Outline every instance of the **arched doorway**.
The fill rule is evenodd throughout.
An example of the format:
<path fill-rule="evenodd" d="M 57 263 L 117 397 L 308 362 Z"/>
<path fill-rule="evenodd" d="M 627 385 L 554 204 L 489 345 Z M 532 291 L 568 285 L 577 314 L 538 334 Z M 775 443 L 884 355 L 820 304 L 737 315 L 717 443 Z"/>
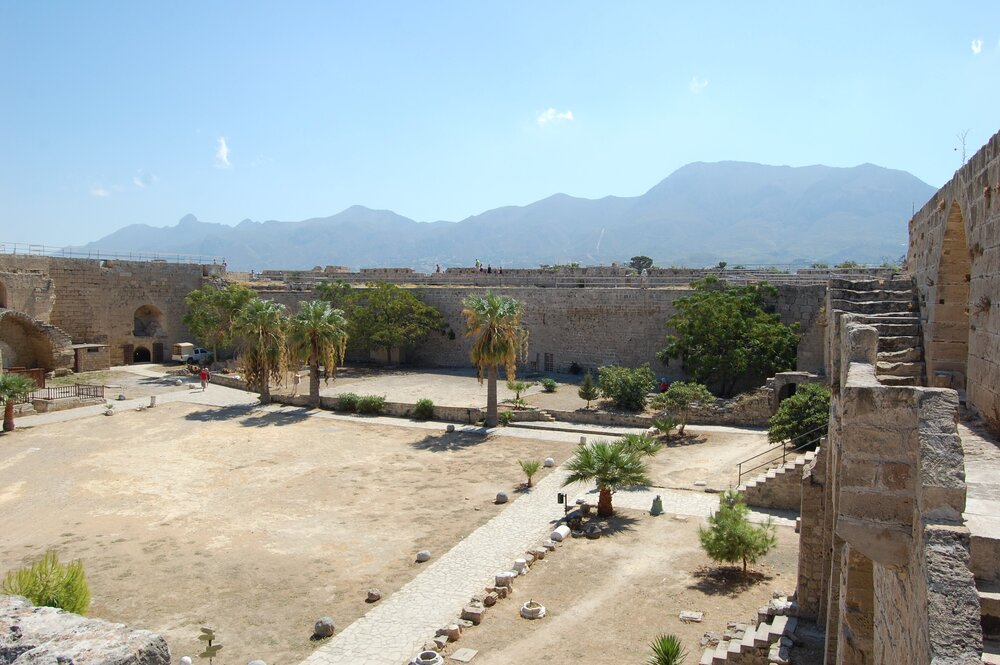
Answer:
<path fill-rule="evenodd" d="M 151 362 L 151 354 L 150 350 L 143 346 L 139 346 L 134 349 L 133 356 L 133 363 L 147 363 Z"/>
<path fill-rule="evenodd" d="M 797 384 L 793 383 L 787 383 L 780 388 L 777 398 L 778 404 L 789 397 L 793 396 L 796 392 L 797 388 Z"/>
<path fill-rule="evenodd" d="M 133 335 L 137 337 L 152 337 L 158 335 L 161 330 L 161 325 L 162 313 L 157 307 L 148 304 L 142 306 L 135 310 Z"/>
<path fill-rule="evenodd" d="M 3 344 L 3 366 L 10 367 L 40 368 L 51 372 L 55 367 L 55 359 L 52 340 L 38 324 L 25 314 L 11 310 L 0 310 L 0 340 Z"/>
<path fill-rule="evenodd" d="M 971 264 L 963 214 L 957 202 L 953 202 L 948 213 L 940 254 L 937 276 L 932 290 L 933 302 L 929 303 L 928 346 L 926 355 L 928 384 L 937 387 L 948 387 L 964 391 L 965 385 L 968 351 L 969 325 L 969 303 Z"/>

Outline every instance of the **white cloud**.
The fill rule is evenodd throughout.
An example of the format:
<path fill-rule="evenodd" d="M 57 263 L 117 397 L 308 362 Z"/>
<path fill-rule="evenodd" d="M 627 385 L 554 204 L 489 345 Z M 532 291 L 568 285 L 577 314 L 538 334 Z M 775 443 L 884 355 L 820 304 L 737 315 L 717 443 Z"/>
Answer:
<path fill-rule="evenodd" d="M 155 184 L 157 180 L 157 176 L 143 169 L 139 169 L 133 177 L 132 180 L 136 187 L 142 189 Z"/>
<path fill-rule="evenodd" d="M 216 160 L 215 167 L 224 169 L 232 167 L 229 158 L 229 149 L 225 137 L 218 137 L 218 148 L 215 156 Z"/>
<path fill-rule="evenodd" d="M 573 121 L 574 117 L 572 111 L 568 110 L 563 112 L 560 112 L 551 107 L 539 113 L 536 118 L 538 125 L 543 126 L 554 122 Z"/>
<path fill-rule="evenodd" d="M 111 196 L 111 190 L 99 185 L 95 185 L 90 188 L 90 194 L 95 197 L 102 198 L 106 198 Z"/>
<path fill-rule="evenodd" d="M 694 94 L 699 94 L 709 85 L 709 81 L 706 79 L 699 79 L 697 76 L 693 76 L 689 86 L 690 91 Z"/>
<path fill-rule="evenodd" d="M 982 52 L 983 48 L 983 39 L 973 39 L 971 43 L 971 49 L 974 54 L 978 55 Z"/>

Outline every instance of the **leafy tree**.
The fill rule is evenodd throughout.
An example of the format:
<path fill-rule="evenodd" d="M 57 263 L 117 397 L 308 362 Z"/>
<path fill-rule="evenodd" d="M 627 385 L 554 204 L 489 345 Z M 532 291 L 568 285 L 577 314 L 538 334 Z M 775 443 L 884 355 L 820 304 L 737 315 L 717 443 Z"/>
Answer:
<path fill-rule="evenodd" d="M 781 323 L 778 316 L 765 311 L 766 303 L 776 297 L 777 289 L 765 283 L 734 287 L 709 274 L 705 279 L 694 282 L 694 293 L 675 301 L 676 312 L 668 322 L 668 328 L 674 332 L 666 337 L 666 347 L 656 355 L 666 365 L 673 358 L 678 358 L 688 376 L 700 383 L 715 385 L 723 396 L 731 396 L 738 380 L 743 377 L 759 379 L 794 368 L 798 341 L 798 323 L 788 326 Z"/>
<path fill-rule="evenodd" d="M 830 389 L 821 384 L 815 383 L 799 386 L 795 394 L 781 401 L 776 413 L 769 419 L 768 441 L 775 442 L 795 440 L 796 448 L 810 442 L 818 443 L 820 438 L 826 436 L 829 419 L 830 405 Z"/>
<path fill-rule="evenodd" d="M 498 366 L 503 364 L 508 381 L 515 379 L 517 357 L 524 354 L 527 343 L 527 330 L 521 326 L 523 304 L 515 299 L 487 292 L 485 296 L 469 296 L 463 302 L 465 307 L 463 314 L 467 320 L 467 336 L 474 337 L 470 357 L 478 372 L 478 378 L 481 384 L 485 373 L 487 380 L 487 404 L 486 427 L 495 427 L 497 423 L 497 386 Z"/>
<path fill-rule="evenodd" d="M 599 395 L 599 389 L 595 386 L 591 372 L 587 371 L 584 376 L 581 384 L 578 390 L 578 396 L 587 401 L 587 408 L 590 409 L 590 402 L 597 398 Z"/>
<path fill-rule="evenodd" d="M 653 267 L 653 261 L 650 257 L 642 255 L 631 257 L 628 265 L 636 270 L 640 272 L 645 269 L 647 270 Z"/>
<path fill-rule="evenodd" d="M 654 398 L 654 405 L 658 408 L 664 408 L 679 417 L 679 427 L 678 434 L 683 435 L 686 424 L 689 417 L 691 408 L 695 405 L 712 401 L 714 397 L 705 385 L 693 382 L 674 381 L 665 392 L 658 395 Z"/>
<path fill-rule="evenodd" d="M 60 564 L 57 554 L 54 550 L 48 550 L 40 560 L 30 566 L 8 572 L 0 585 L 0 591 L 7 594 L 24 596 L 35 605 L 59 608 L 77 614 L 85 614 L 90 604 L 90 591 L 85 576 L 82 562 L 78 560 L 67 564 Z"/>
<path fill-rule="evenodd" d="M 755 563 L 776 545 L 775 529 L 769 520 L 764 525 L 756 526 L 750 523 L 748 517 L 748 509 L 740 492 L 733 490 L 727 490 L 720 495 L 720 509 L 708 518 L 709 528 L 699 528 L 699 537 L 703 548 L 713 560 L 728 563 L 742 562 L 743 574 L 746 574 L 748 563 Z"/>
<path fill-rule="evenodd" d="M 338 364 L 343 362 L 348 338 L 346 330 L 347 322 L 341 310 L 333 309 L 329 303 L 320 300 L 301 302 L 299 312 L 289 321 L 288 340 L 292 356 L 299 360 L 304 360 L 308 363 L 310 374 L 310 402 L 314 408 L 320 407 L 319 364 L 324 366 L 324 379 L 328 380 L 331 376 L 335 377 Z"/>
<path fill-rule="evenodd" d="M 532 479 L 541 467 L 541 462 L 537 460 L 518 460 L 519 465 L 526 476 L 527 481 L 526 484 L 527 487 L 532 487 Z"/>
<path fill-rule="evenodd" d="M 429 420 L 434 418 L 434 404 L 432 400 L 424 397 L 416 402 L 413 413 L 415 418 L 421 420 Z"/>
<path fill-rule="evenodd" d="M 238 312 L 248 303 L 256 298 L 255 291 L 238 284 L 230 284 L 221 290 L 213 285 L 206 285 L 188 294 L 185 299 L 187 310 L 182 319 L 196 339 L 205 346 L 212 349 L 214 359 L 218 359 L 218 347 L 230 347 L 233 343 L 233 322 Z"/>
<path fill-rule="evenodd" d="M 859 262 L 852 260 L 846 260 L 834 266 L 839 269 L 852 269 L 861 268 L 862 266 Z"/>
<path fill-rule="evenodd" d="M 671 634 L 661 634 L 654 639 L 649 645 L 652 653 L 647 658 L 647 665 L 681 665 L 684 660 L 687 656 L 687 652 L 682 646 L 680 639 L 676 636 Z"/>
<path fill-rule="evenodd" d="M 34 381 L 28 377 L 23 375 L 9 372 L 0 373 L 0 400 L 4 405 L 2 432 L 9 432 L 15 430 L 14 417 L 14 407 L 16 402 L 30 394 L 37 388 Z"/>
<path fill-rule="evenodd" d="M 619 489 L 639 485 L 647 485 L 651 483 L 647 475 L 647 467 L 640 454 L 630 448 L 622 441 L 612 442 L 599 441 L 576 449 L 573 456 L 566 464 L 569 474 L 563 483 L 564 487 L 574 483 L 595 481 L 599 492 L 598 507 L 598 516 L 605 517 L 613 515 L 612 494 Z"/>
<path fill-rule="evenodd" d="M 612 400 L 617 407 L 633 411 L 642 411 L 645 407 L 647 395 L 656 385 L 654 374 L 647 363 L 638 368 L 630 368 L 618 366 L 610 366 L 600 367 L 598 371 L 598 384 L 602 395 Z"/>
<path fill-rule="evenodd" d="M 367 350 L 384 349 L 389 360 L 392 349 L 412 347 L 426 339 L 430 332 L 442 328 L 442 317 L 437 310 L 419 300 L 411 291 L 386 282 L 367 283 L 366 289 L 355 289 L 348 305 L 348 315 L 350 322 L 350 335 L 359 348 Z"/>
<path fill-rule="evenodd" d="M 336 281 L 324 281 L 317 284 L 314 289 L 316 294 L 319 299 L 330 303 L 333 308 L 343 310 L 350 319 L 350 313 L 355 301 L 355 289 L 349 284 L 340 279 Z"/>
<path fill-rule="evenodd" d="M 266 404 L 270 402 L 270 383 L 272 379 L 280 381 L 287 366 L 288 359 L 287 338 L 288 321 L 283 306 L 275 302 L 255 299 L 242 308 L 234 320 L 233 329 L 236 336 L 244 373 L 249 388 L 260 393 L 260 402 Z"/>

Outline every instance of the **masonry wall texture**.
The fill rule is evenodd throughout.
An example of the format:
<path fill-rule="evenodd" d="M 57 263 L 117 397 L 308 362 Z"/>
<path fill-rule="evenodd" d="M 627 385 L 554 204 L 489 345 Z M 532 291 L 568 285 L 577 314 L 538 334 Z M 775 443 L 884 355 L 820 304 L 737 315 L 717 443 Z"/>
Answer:
<path fill-rule="evenodd" d="M 992 137 L 910 221 L 910 242 L 906 268 L 914 276 L 920 300 L 924 329 L 928 384 L 965 390 L 969 406 L 985 418 L 995 433 L 1000 433 L 1000 137 L 999 133 Z"/>

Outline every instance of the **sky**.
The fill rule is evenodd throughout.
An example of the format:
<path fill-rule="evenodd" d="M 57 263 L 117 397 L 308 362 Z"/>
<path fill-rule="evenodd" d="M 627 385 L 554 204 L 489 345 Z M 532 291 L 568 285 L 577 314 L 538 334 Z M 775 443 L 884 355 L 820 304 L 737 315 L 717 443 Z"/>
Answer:
<path fill-rule="evenodd" d="M 907 171 L 938 188 L 961 166 L 962 134 L 970 157 L 1000 126 L 1000 4 L 996 0 L 848 2 L 531 2 L 482 0 L 419 2 L 39 2 L 0 0 L 0 241 L 62 246 L 93 241 L 128 224 L 173 225 L 188 212 L 207 222 L 235 225 L 244 219 L 293 221 L 332 215 L 354 204 L 397 212 L 418 221 L 457 220 L 503 205 L 525 205 L 559 192 L 587 198 L 640 195 L 687 162 L 737 160 L 792 166 L 873 164 Z"/>

